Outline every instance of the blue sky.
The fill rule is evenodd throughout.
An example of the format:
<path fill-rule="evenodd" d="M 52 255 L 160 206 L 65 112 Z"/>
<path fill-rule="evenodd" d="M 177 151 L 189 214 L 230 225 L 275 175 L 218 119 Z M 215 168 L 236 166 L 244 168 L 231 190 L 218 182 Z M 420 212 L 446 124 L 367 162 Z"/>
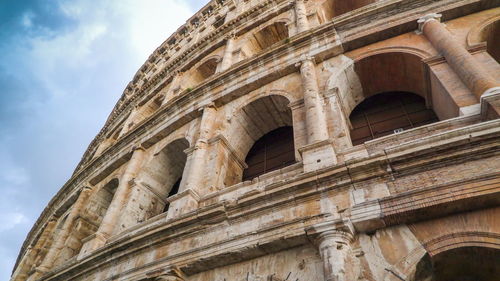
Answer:
<path fill-rule="evenodd" d="M 209 0 L 0 0 L 0 195 L 0 281 L 9 280 L 11 271 L 21 245 L 27 233 L 49 200 L 69 178 L 89 143 L 98 132 L 128 82 L 153 50 L 195 12 Z"/>

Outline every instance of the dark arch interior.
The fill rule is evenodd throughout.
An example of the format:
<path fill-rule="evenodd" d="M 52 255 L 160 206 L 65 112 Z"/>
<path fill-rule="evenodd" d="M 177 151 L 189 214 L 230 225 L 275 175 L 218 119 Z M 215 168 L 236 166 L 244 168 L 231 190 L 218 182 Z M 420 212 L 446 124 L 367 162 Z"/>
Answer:
<path fill-rule="evenodd" d="M 180 184 L 182 180 L 182 177 L 180 177 L 175 183 L 172 187 L 168 195 L 168 197 L 170 197 L 178 193 L 179 191 Z M 170 204 L 167 202 L 165 205 L 163 212 L 167 212 Z"/>
<path fill-rule="evenodd" d="M 274 130 L 266 134 L 258 140 L 254 144 L 247 155 L 246 160 L 248 167 L 243 173 L 243 180 L 250 180 L 268 172 L 282 168 L 291 164 L 295 163 L 295 155 L 293 133 L 293 127 L 289 126 L 285 126 Z"/>
<path fill-rule="evenodd" d="M 491 248 L 479 247 L 464 247 L 446 251 L 431 258 L 428 254 L 424 257 L 417 265 L 414 281 L 495 281 L 500 280 L 500 250 Z"/>
<path fill-rule="evenodd" d="M 213 58 L 208 60 L 198 67 L 197 71 L 200 76 L 199 80 L 201 81 L 206 79 L 215 74 L 216 70 L 217 70 L 218 60 L 219 59 Z"/>
<path fill-rule="evenodd" d="M 403 92 L 390 92 L 388 93 L 383 93 L 372 96 L 366 99 L 355 108 L 350 115 L 351 129 L 350 134 L 353 145 L 361 144 L 367 141 L 398 132 L 439 121 L 433 110 L 426 107 L 425 99 L 415 94 Z"/>
<path fill-rule="evenodd" d="M 281 22 L 276 22 L 266 27 L 258 32 L 254 35 L 255 41 L 261 51 L 262 50 L 266 49 L 283 40 L 289 37 L 288 29 L 285 23 Z"/>
<path fill-rule="evenodd" d="M 499 64 L 500 62 L 500 20 L 489 25 L 485 28 L 483 32 L 483 36 L 485 40 L 487 43 L 487 51 Z"/>

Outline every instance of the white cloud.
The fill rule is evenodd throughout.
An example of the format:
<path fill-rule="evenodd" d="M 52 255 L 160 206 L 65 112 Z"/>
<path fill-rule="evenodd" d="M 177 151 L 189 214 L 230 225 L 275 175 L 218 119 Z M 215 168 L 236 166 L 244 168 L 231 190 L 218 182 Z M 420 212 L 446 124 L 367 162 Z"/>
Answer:
<path fill-rule="evenodd" d="M 4 213 L 0 214 L 0 233 L 5 231 L 10 230 L 21 224 L 24 224 L 29 222 L 28 218 L 23 214 L 19 212 L 6 212 L 8 213 Z"/>
<path fill-rule="evenodd" d="M 7 133 L 0 135 L 0 144 L 5 144 L 0 150 L 0 167 L 4 172 L 0 173 L 0 192 L 6 196 L 0 197 L 0 269 L 0 280 L 7 279 L 20 246 L 33 222 L 43 209 L 52 195 L 59 189 L 70 176 L 86 146 L 99 130 L 127 83 L 151 53 L 173 32 L 193 14 L 186 2 L 179 0 L 67 0 L 46 1 L 47 6 L 56 9 L 50 13 L 58 13 L 69 19 L 66 26 L 55 29 L 37 25 L 45 18 L 53 15 L 27 12 L 16 21 L 28 32 L 18 32 L 1 53 L 0 67 L 5 69 L 26 87 L 26 93 L 18 93 L 22 110 L 18 116 L 9 116 L 16 121 L 16 128 L 3 128 Z M 16 103 L 5 106 L 21 106 Z"/>
<path fill-rule="evenodd" d="M 22 15 L 21 19 L 21 23 L 25 28 L 29 28 L 32 27 L 33 23 L 33 18 L 34 20 L 35 14 L 31 11 L 27 11 Z"/>

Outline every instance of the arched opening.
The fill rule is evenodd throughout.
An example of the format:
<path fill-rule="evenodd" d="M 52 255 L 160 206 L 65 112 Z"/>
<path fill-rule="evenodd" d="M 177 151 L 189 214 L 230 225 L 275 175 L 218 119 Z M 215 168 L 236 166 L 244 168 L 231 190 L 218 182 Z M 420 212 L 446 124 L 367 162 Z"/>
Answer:
<path fill-rule="evenodd" d="M 322 4 L 325 20 L 329 20 L 335 17 L 349 12 L 370 4 L 375 2 L 378 0 L 327 0 Z"/>
<path fill-rule="evenodd" d="M 91 199 L 89 203 L 85 212 L 89 215 L 90 220 L 96 227 L 96 231 L 106 213 L 110 205 L 117 188 L 119 184 L 119 179 L 113 179 L 110 181 L 101 188 L 99 190 Z"/>
<path fill-rule="evenodd" d="M 415 94 L 402 92 L 391 92 L 389 93 L 384 93 L 372 96 L 366 99 L 353 110 L 350 116 L 351 129 L 350 134 L 353 145 L 363 144 L 366 141 L 406 130 L 439 121 L 432 109 L 426 108 L 425 99 Z"/>
<path fill-rule="evenodd" d="M 430 95 L 432 90 L 427 84 L 426 74 L 421 58 L 414 54 L 402 52 L 391 52 L 372 55 L 361 59 L 355 62 L 354 67 L 355 77 L 359 79 L 358 85 L 350 85 L 350 89 L 357 89 L 344 97 L 343 105 L 349 114 L 350 124 L 350 135 L 353 146 L 373 139 L 414 128 L 441 120 L 456 116 L 457 107 L 450 95 L 445 92 Z"/>
<path fill-rule="evenodd" d="M 150 202 L 159 202 L 150 205 L 149 210 L 145 210 L 147 214 L 144 218 L 147 219 L 160 213 L 168 210 L 168 204 L 165 200 L 169 197 L 175 195 L 179 190 L 183 174 L 187 159 L 187 154 L 183 151 L 189 148 L 189 143 L 186 139 L 182 138 L 173 141 L 166 146 L 158 153 L 154 155 L 147 165 L 142 169 L 141 173 L 138 177 L 139 184 L 146 186 L 153 192 L 147 196 L 150 196 Z"/>
<path fill-rule="evenodd" d="M 499 64 L 500 62 L 500 20 L 491 23 L 486 26 L 481 32 L 480 36 L 480 40 L 487 43 L 487 51 Z"/>
<path fill-rule="evenodd" d="M 251 35 L 243 49 L 245 54 L 256 54 L 261 52 L 283 41 L 289 37 L 289 32 L 286 23 L 282 22 L 275 22 L 256 32 Z"/>
<path fill-rule="evenodd" d="M 425 255 L 417 265 L 415 275 L 411 280 L 416 281 L 497 281 L 500 275 L 500 268 L 499 264 L 500 258 L 500 250 L 492 248 L 480 247 L 462 247 L 440 253 L 432 257 Z"/>
<path fill-rule="evenodd" d="M 194 77 L 195 84 L 198 84 L 202 82 L 210 77 L 216 73 L 219 61 L 219 59 L 217 58 L 211 58 L 204 62 L 197 68 L 195 72 Z"/>
<path fill-rule="evenodd" d="M 231 126 L 228 131 L 227 138 L 229 142 L 234 149 L 237 158 L 244 159 L 248 167 L 245 169 L 233 164 L 231 169 L 227 171 L 224 182 L 226 186 L 232 185 L 241 181 L 242 179 L 247 180 L 253 178 L 269 171 L 281 168 L 295 161 L 296 156 L 293 133 L 294 134 L 291 109 L 288 106 L 289 102 L 287 98 L 277 95 L 270 95 L 256 100 L 246 105 L 236 112 L 231 122 Z"/>
<path fill-rule="evenodd" d="M 247 155 L 245 161 L 248 166 L 243 173 L 243 180 L 250 180 L 261 175 L 287 166 L 295 163 L 295 153 L 293 133 L 293 127 L 289 126 L 285 126 L 274 130 L 268 133 L 255 142 Z"/>
<path fill-rule="evenodd" d="M 85 210 L 75 222 L 74 230 L 68 239 L 67 245 L 60 254 L 58 264 L 69 258 L 78 254 L 82 248 L 84 239 L 97 232 L 97 231 L 111 203 L 120 181 L 116 178 L 111 180 L 97 191 L 90 199 Z M 82 253 L 86 253 L 89 250 L 84 248 Z"/>

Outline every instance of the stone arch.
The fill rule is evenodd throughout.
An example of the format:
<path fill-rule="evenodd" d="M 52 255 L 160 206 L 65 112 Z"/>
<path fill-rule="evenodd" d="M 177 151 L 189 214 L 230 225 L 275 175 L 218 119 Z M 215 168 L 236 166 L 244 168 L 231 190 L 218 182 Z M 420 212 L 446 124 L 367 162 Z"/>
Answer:
<path fill-rule="evenodd" d="M 486 42 L 487 46 L 487 52 L 500 64 L 500 48 L 497 47 L 500 46 L 500 15 L 497 15 L 479 23 L 470 30 L 467 36 L 467 44 L 470 46 L 483 42 Z"/>
<path fill-rule="evenodd" d="M 351 114 L 358 114 L 360 110 L 354 111 L 358 106 L 365 107 L 363 102 L 376 99 L 375 95 L 386 93 L 408 93 L 420 96 L 423 102 L 415 101 L 419 108 L 415 115 L 423 114 L 428 117 L 428 123 L 443 119 L 448 115 L 440 111 L 447 109 L 438 108 L 436 113 L 439 118 L 435 118 L 433 104 L 450 106 L 450 100 L 435 98 L 430 93 L 426 76 L 428 75 L 422 60 L 430 55 L 426 52 L 413 47 L 387 47 L 372 50 L 361 54 L 352 59 L 345 56 L 339 56 L 337 65 L 342 65 L 338 70 L 333 69 L 327 84 L 327 89 L 336 91 L 340 108 L 351 130 L 364 130 L 368 121 L 364 121 L 362 128 L 355 128 L 351 121 Z M 408 125 L 404 129 L 427 124 L 421 120 L 413 120 L 407 116 Z M 402 106 L 401 111 L 406 113 L 406 107 Z M 324 67 L 329 68 L 327 63 Z"/>
<path fill-rule="evenodd" d="M 238 158 L 245 159 L 248 153 L 256 141 L 268 133 L 280 128 L 289 126 L 293 128 L 292 114 L 289 106 L 290 100 L 285 96 L 274 93 L 269 95 L 262 96 L 258 96 L 246 102 L 235 110 L 232 117 L 229 121 L 230 125 L 227 129 L 226 135 L 229 143 L 234 150 Z M 241 181 L 243 170 L 236 172 Z"/>
<path fill-rule="evenodd" d="M 146 217 L 151 217 L 159 213 L 167 207 L 166 199 L 178 192 L 185 169 L 187 158 L 185 151 L 191 146 L 189 142 L 186 138 L 182 137 L 173 140 L 169 142 L 150 157 L 148 162 L 143 166 L 140 173 L 137 178 L 137 184 L 138 184 L 148 189 L 152 198 L 158 202 L 152 210 L 146 210 L 151 213 Z"/>
<path fill-rule="evenodd" d="M 347 1 L 343 0 L 325 0 L 321 6 L 321 9 L 324 15 L 325 20 L 330 20 L 333 18 L 352 11 L 360 8 L 367 5 L 377 2 L 377 0 L 351 0 Z"/>
<path fill-rule="evenodd" d="M 191 76 L 193 86 L 197 85 L 201 83 L 205 80 L 214 75 L 217 71 L 221 57 L 217 55 L 213 55 L 206 58 L 195 66 L 194 70 Z"/>
<path fill-rule="evenodd" d="M 345 116 L 347 119 L 354 108 L 366 98 L 378 93 L 399 91 L 404 92 L 411 92 L 419 95 L 425 98 L 427 103 L 431 104 L 432 102 L 430 95 L 427 90 L 424 67 L 422 60 L 431 56 L 430 54 L 420 49 L 409 47 L 385 47 L 368 51 L 351 58 L 341 54 L 334 63 L 335 67 L 328 66 L 328 62 L 325 66 L 331 73 L 326 84 L 328 91 L 334 90 L 338 92 L 340 105 Z M 386 72 L 381 68 L 390 67 L 393 71 Z M 411 75 L 405 75 L 411 70 L 412 79 L 406 79 Z M 397 73 L 401 68 L 405 71 Z M 395 80 L 397 83 L 390 83 Z"/>
<path fill-rule="evenodd" d="M 84 212 L 84 216 L 86 216 L 90 223 L 92 223 L 96 227 L 95 231 L 98 228 L 107 211 L 119 184 L 119 180 L 117 177 L 113 177 L 107 181 L 99 187 L 96 190 L 90 198 L 87 207 Z"/>
<path fill-rule="evenodd" d="M 290 36 L 290 32 L 288 26 L 288 20 L 284 19 L 280 19 L 259 28 L 255 30 L 251 33 L 247 35 L 242 47 L 242 50 L 245 55 L 250 56 L 254 54 L 257 54 L 281 42 L 283 42 Z"/>
<path fill-rule="evenodd" d="M 491 232 L 469 231 L 450 233 L 436 237 L 425 242 L 411 251 L 408 255 L 401 259 L 388 270 L 385 275 L 384 280 L 389 281 L 399 281 L 403 278 L 410 281 L 421 281 L 414 279 L 417 271 L 417 265 L 428 256 L 431 258 L 447 252 L 451 250 L 470 247 L 479 247 L 491 249 L 500 250 L 500 234 Z"/>

